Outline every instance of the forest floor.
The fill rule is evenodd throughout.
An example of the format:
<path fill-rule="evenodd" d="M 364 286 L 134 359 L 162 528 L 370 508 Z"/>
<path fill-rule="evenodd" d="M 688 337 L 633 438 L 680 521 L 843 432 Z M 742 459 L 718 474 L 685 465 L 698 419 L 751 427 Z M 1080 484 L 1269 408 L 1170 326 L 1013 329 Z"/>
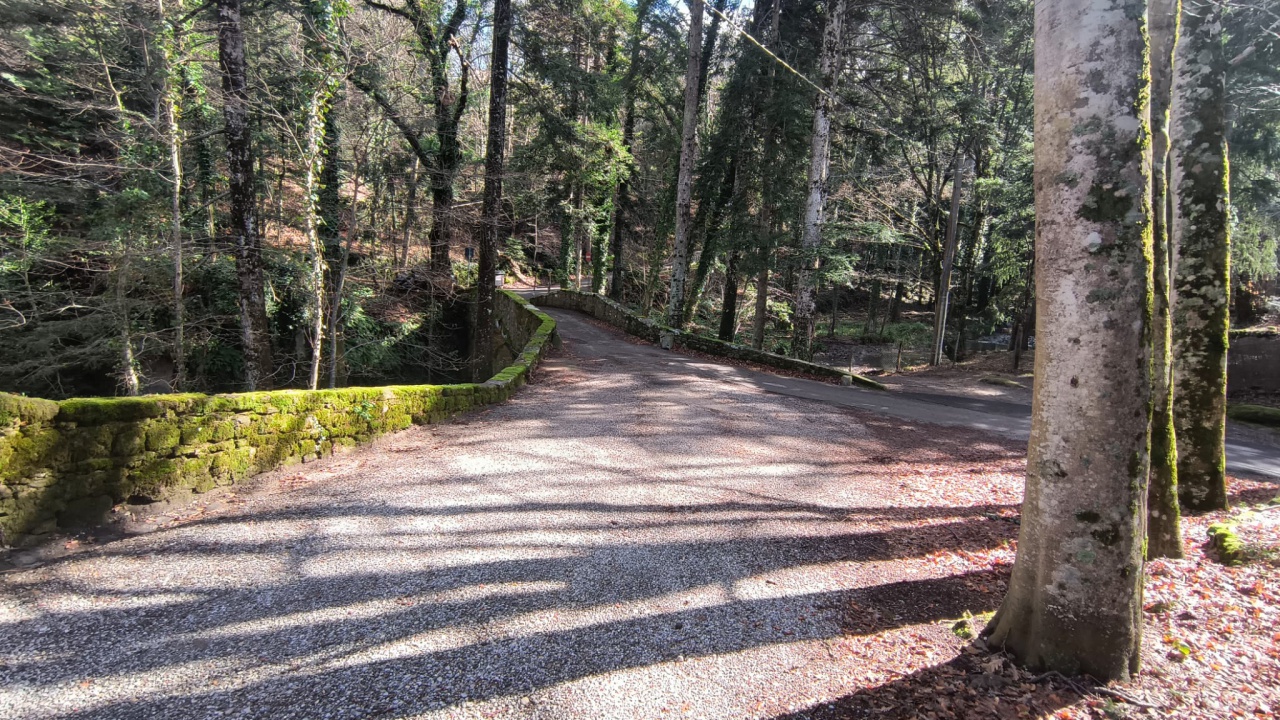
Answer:
<path fill-rule="evenodd" d="M 1015 553 L 1025 460 L 1025 443 L 971 429 L 938 426 L 762 390 L 781 378 L 631 341 L 571 313 L 555 310 L 566 343 L 511 402 L 446 423 L 392 435 L 356 452 L 265 475 L 229 492 L 124 527 L 124 537 L 83 535 L 16 555 L 0 578 L 0 701 L 6 718 L 531 718 L 587 720 L 673 718 L 1186 718 L 1273 717 L 1280 706 L 1280 512 L 1260 511 L 1238 521 L 1247 564 L 1224 567 L 1203 544 L 1207 525 L 1225 513 L 1186 519 L 1186 560 L 1152 562 L 1147 583 L 1145 667 L 1133 682 L 1104 689 L 1058 677 L 1029 675 L 971 638 L 1000 602 Z M 1233 477 L 1232 496 L 1239 505 L 1266 503 L 1280 485 Z"/>

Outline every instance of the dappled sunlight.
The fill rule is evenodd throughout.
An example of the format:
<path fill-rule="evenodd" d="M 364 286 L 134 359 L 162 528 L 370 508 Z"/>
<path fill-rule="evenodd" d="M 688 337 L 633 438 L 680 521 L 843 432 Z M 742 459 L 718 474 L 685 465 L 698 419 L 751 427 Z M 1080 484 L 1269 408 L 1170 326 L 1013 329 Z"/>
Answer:
<path fill-rule="evenodd" d="M 54 706 L 53 718 L 205 716 L 247 708 L 272 717 L 307 716 L 279 698 L 306 697 L 305 707 L 341 707 L 402 718 L 518 714 L 529 707 L 595 718 L 691 714 L 701 717 L 764 717 L 846 696 L 897 673 L 914 672 L 960 647 L 948 624 L 965 613 L 991 611 L 998 600 L 1013 536 L 1022 460 L 1018 448 L 975 435 L 949 434 L 776 395 L 718 378 L 742 371 L 680 362 L 665 372 L 653 366 L 627 380 L 627 366 L 591 364 L 576 381 L 532 385 L 514 401 L 452 424 L 407 430 L 355 453 L 266 475 L 224 508 L 2 579 L 22 599 L 0 606 L 8 643 L 0 701 L 23 717 Z M 903 631 L 920 635 L 923 652 L 869 671 L 864 650 Z M 649 689 L 603 706 L 594 700 L 597 688 L 637 683 Z"/>

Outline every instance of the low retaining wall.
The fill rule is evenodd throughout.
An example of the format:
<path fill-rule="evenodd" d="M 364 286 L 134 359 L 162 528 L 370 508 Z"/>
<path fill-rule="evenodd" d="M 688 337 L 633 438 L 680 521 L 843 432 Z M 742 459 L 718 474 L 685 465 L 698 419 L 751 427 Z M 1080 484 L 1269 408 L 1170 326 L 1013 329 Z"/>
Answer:
<path fill-rule="evenodd" d="M 536 305 L 576 310 L 589 315 L 629 334 L 660 344 L 664 334 L 670 334 L 674 347 L 684 347 L 704 353 L 822 377 L 834 378 L 846 383 L 884 390 L 884 385 L 869 378 L 821 365 L 762 351 L 683 331 L 673 329 L 652 320 L 639 317 L 618 303 L 598 295 L 567 290 L 558 290 L 533 298 L 532 302 Z"/>
<path fill-rule="evenodd" d="M 0 394 L 0 542 L 100 522 L 117 502 L 169 499 L 237 482 L 252 475 L 294 463 L 305 462 L 412 425 L 432 423 L 475 407 L 503 401 L 524 383 L 551 343 L 555 321 L 514 294 L 504 291 L 496 295 L 498 321 L 503 337 L 519 351 L 506 350 L 507 366 L 484 383 L 279 391 L 215 395 L 187 394 L 118 398 L 71 399 L 59 402 Z"/>

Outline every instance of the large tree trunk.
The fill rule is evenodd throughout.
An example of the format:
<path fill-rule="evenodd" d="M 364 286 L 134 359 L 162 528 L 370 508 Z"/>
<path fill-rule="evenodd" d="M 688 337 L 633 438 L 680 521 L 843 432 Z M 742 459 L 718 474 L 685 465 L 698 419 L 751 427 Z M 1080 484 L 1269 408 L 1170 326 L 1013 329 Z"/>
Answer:
<path fill-rule="evenodd" d="M 801 249 L 802 257 L 796 279 L 795 321 L 792 356 L 808 360 L 812 355 L 816 308 L 815 281 L 819 263 L 818 255 L 820 244 L 830 156 L 830 115 L 833 90 L 838 69 L 843 21 L 847 0 L 836 0 L 833 6 L 829 3 L 820 61 L 822 91 L 818 92 L 812 130 L 807 192 L 802 221 L 801 236 Z"/>
<path fill-rule="evenodd" d="M 703 0 L 688 0 L 690 15 L 682 136 L 677 185 L 675 234 L 666 322 L 672 327 L 680 327 L 683 323 L 683 303 L 688 265 L 688 255 L 692 224 L 692 186 L 693 166 L 696 159 L 696 135 L 700 93 L 699 88 L 703 10 Z"/>
<path fill-rule="evenodd" d="M 1225 77 L 1227 65 L 1222 30 L 1223 4 L 1214 0 L 1185 0 L 1181 35 L 1177 43 L 1171 118 L 1173 287 L 1172 323 L 1174 402 L 1173 407 L 1178 443 L 1178 490 L 1182 506 L 1196 511 L 1226 508 L 1225 453 L 1226 370 L 1229 322 L 1229 199 L 1225 126 Z"/>
<path fill-rule="evenodd" d="M 219 57 L 224 95 L 224 118 L 228 165 L 230 214 L 228 231 L 232 238 L 238 285 L 240 321 L 247 385 L 250 390 L 267 389 L 272 371 L 271 341 L 266 310 L 261 244 L 257 226 L 252 141 L 249 124 L 249 107 L 244 40 L 240 17 L 241 0 L 216 0 L 218 25 Z"/>
<path fill-rule="evenodd" d="M 1028 666 L 1070 674 L 1086 673 L 1104 681 L 1126 679 L 1137 672 L 1140 662 L 1144 531 L 1150 412 L 1150 369 L 1149 156 L 1146 150 L 1146 81 L 1145 0 L 1058 0 L 1038 5 L 1035 20 L 1035 160 L 1038 315 L 1035 393 L 1026 486 L 1016 560 L 1005 601 L 984 632 L 993 646 L 1006 648 Z"/>
<path fill-rule="evenodd" d="M 495 322 L 494 304 L 498 238 L 501 226 L 502 192 L 502 178 L 506 140 L 506 109 L 508 53 L 512 22 L 511 17 L 511 0 L 495 0 L 494 5 L 489 112 L 482 213 L 482 227 L 479 248 L 477 292 L 477 310 L 473 345 L 474 349 L 473 373 L 477 381 L 483 381 L 491 375 L 495 341 Z"/>
<path fill-rule="evenodd" d="M 1148 557 L 1183 558 L 1177 483 L 1177 451 L 1172 410 L 1173 399 L 1170 302 L 1169 202 L 1166 173 L 1168 165 L 1168 116 L 1171 94 L 1173 51 L 1176 43 L 1178 0 L 1152 0 L 1148 12 L 1151 53 L 1152 103 L 1151 108 L 1152 162 L 1153 308 L 1152 346 L 1153 398 L 1151 457 L 1148 496 Z"/>

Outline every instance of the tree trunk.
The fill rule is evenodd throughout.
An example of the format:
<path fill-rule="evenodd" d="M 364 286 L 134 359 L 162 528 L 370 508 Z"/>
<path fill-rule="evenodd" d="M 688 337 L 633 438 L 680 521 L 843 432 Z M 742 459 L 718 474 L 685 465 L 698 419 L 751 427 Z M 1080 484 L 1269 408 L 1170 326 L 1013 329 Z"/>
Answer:
<path fill-rule="evenodd" d="M 324 319 L 325 271 L 324 254 L 319 235 L 319 214 L 318 199 L 323 149 L 322 140 L 326 100 L 322 90 L 316 89 L 308 101 L 306 126 L 306 167 L 304 187 L 306 207 L 305 219 L 310 263 L 308 282 L 310 294 L 310 307 L 308 311 L 311 320 L 310 339 L 311 359 L 307 388 L 315 391 L 318 387 L 322 358 Z"/>
<path fill-rule="evenodd" d="M 309 73 L 314 77 L 308 102 L 305 124 L 305 173 L 306 231 L 311 259 L 310 275 L 311 293 L 311 360 L 308 387 L 313 390 L 318 388 L 323 358 L 323 339 L 325 324 L 326 276 L 327 260 L 335 254 L 330 248 L 334 234 L 333 229 L 325 226 L 336 223 L 336 185 L 329 187 L 337 182 L 337 125 L 331 117 L 332 102 L 338 89 L 337 64 L 334 48 L 337 43 L 335 18 L 331 0 L 308 0 L 305 5 L 306 35 L 305 54 Z"/>
<path fill-rule="evenodd" d="M 1173 288 L 1172 325 L 1174 399 L 1173 408 L 1177 437 L 1178 491 L 1182 507 L 1201 511 L 1226 508 L 1225 453 L 1226 370 L 1229 322 L 1229 230 L 1230 218 L 1225 127 L 1225 77 L 1227 65 L 1222 30 L 1223 4 L 1214 0 L 1184 0 L 1181 33 L 1176 45 L 1171 119 Z"/>
<path fill-rule="evenodd" d="M 350 254 L 353 243 L 359 232 L 359 216 L 358 201 L 360 190 L 361 161 L 358 155 L 355 159 L 352 181 L 352 197 L 350 206 L 351 222 L 347 232 L 346 243 L 341 253 L 336 272 L 332 273 L 333 281 L 332 294 L 329 305 L 330 347 L 330 358 L 328 388 L 336 388 L 338 377 L 338 369 L 342 362 L 341 345 L 340 340 L 342 333 L 342 301 Z"/>
<path fill-rule="evenodd" d="M 734 250 L 729 253 L 725 273 L 725 282 L 722 303 L 722 308 L 718 332 L 718 339 L 727 342 L 733 342 L 736 334 L 738 305 L 738 292 L 740 251 Z"/>
<path fill-rule="evenodd" d="M 1142 621 L 1143 548 L 1150 413 L 1151 270 L 1148 253 L 1150 179 L 1147 149 L 1145 0 L 1058 0 L 1037 6 L 1035 18 L 1035 160 L 1038 315 L 1036 375 L 1027 480 L 1016 559 L 1006 598 L 984 632 L 993 646 L 1005 648 L 1030 667 L 1070 674 L 1086 673 L 1104 681 L 1127 679 L 1139 669 Z"/>
<path fill-rule="evenodd" d="M 417 218 L 417 193 L 420 177 L 419 172 L 420 160 L 415 156 L 412 170 L 408 179 L 408 186 L 405 212 L 403 226 L 403 257 L 399 267 L 403 269 L 408 267 L 412 242 L 412 234 Z"/>
<path fill-rule="evenodd" d="M 807 189 L 802 221 L 801 238 L 801 258 L 796 283 L 794 335 L 791 350 L 792 357 L 811 359 L 816 315 L 815 282 L 819 264 L 819 253 L 830 156 L 830 114 L 841 49 L 841 34 L 848 0 L 836 0 L 833 6 L 829 3 L 820 61 L 820 80 L 822 88 L 817 97 L 812 130 Z"/>
<path fill-rule="evenodd" d="M 768 261 L 769 257 L 769 249 L 766 245 L 761 251 L 761 260 L 762 264 L 756 280 L 756 291 L 755 314 L 753 321 L 753 336 L 752 345 L 755 350 L 763 350 L 768 311 L 769 273 Z"/>
<path fill-rule="evenodd" d="M 170 225 L 173 267 L 172 301 L 174 336 L 172 355 L 175 368 L 173 388 L 176 393 L 185 387 L 185 354 L 184 253 L 182 230 L 182 187 L 183 183 L 182 150 L 183 136 L 179 121 L 183 74 L 181 70 L 183 47 L 178 31 L 167 24 L 163 0 L 156 0 L 158 18 L 162 27 L 162 48 L 165 65 L 164 83 L 162 97 L 166 141 L 168 147 L 171 177 L 170 190 Z"/>
<path fill-rule="evenodd" d="M 947 317 L 949 309 L 951 276 L 958 242 L 958 223 L 961 194 L 961 182 L 963 170 L 963 156 L 958 154 L 955 160 L 952 179 L 952 195 L 946 232 L 944 239 L 943 253 L 935 302 L 935 322 L 930 361 L 930 365 L 937 366 L 942 363 Z"/>
<path fill-rule="evenodd" d="M 689 292 L 685 315 L 686 320 L 696 316 L 711 268 L 720 249 L 720 235 L 724 215 L 732 203 L 735 192 L 738 188 L 737 179 L 738 152 L 735 151 L 731 156 L 715 202 L 711 209 L 705 230 L 705 235 L 695 271 L 692 286 Z"/>
<path fill-rule="evenodd" d="M 669 326 L 677 328 L 683 326 L 683 305 L 692 222 L 692 186 L 693 168 L 696 157 L 696 137 L 700 92 L 699 87 L 703 15 L 703 0 L 688 0 L 690 16 L 682 134 L 677 186 L 675 234 L 666 322 Z"/>
<path fill-rule="evenodd" d="M 1173 399 L 1170 304 L 1169 201 L 1166 172 L 1168 165 L 1168 114 L 1171 98 L 1172 62 L 1177 33 L 1178 0 L 1151 0 L 1148 12 L 1151 52 L 1152 104 L 1151 109 L 1152 163 L 1153 308 L 1152 347 L 1152 385 L 1153 405 L 1147 529 L 1149 558 L 1159 557 L 1180 558 L 1184 557 L 1180 525 L 1180 510 L 1177 492 L 1177 450 L 1172 411 Z"/>
<path fill-rule="evenodd" d="M 633 168 L 629 165 L 621 176 L 615 188 L 613 202 L 613 216 L 610 228 L 610 250 L 612 257 L 611 275 L 609 287 L 609 298 L 622 302 L 625 282 L 625 230 L 629 222 L 630 182 Z M 634 144 L 637 95 L 636 74 L 640 65 L 644 24 L 653 0 L 637 0 L 635 20 L 630 45 L 628 70 L 623 82 L 623 88 L 626 95 L 623 127 L 622 146 L 629 155 Z"/>
<path fill-rule="evenodd" d="M 249 123 L 249 104 L 243 31 L 241 25 L 241 0 L 216 0 L 218 25 L 219 57 L 224 95 L 224 130 L 228 161 L 230 215 L 229 232 L 233 240 L 238 286 L 241 333 L 248 390 L 268 389 L 273 371 L 270 333 L 266 309 L 261 244 L 255 217 L 255 190 L 252 141 Z"/>
<path fill-rule="evenodd" d="M 115 287 L 120 349 L 120 377 L 126 396 L 136 396 L 140 394 L 141 387 L 132 341 L 130 304 L 127 294 L 127 289 L 130 266 L 126 248 L 126 257 L 122 259 L 117 272 Z"/>
<path fill-rule="evenodd" d="M 494 311 L 498 237 L 500 230 L 502 203 L 502 179 L 506 141 L 506 115 L 508 54 L 512 23 L 511 14 L 511 0 L 495 0 L 494 5 L 488 128 L 482 213 L 482 225 L 479 252 L 477 291 L 477 311 L 473 346 L 474 350 L 473 374 L 477 381 L 484 381 L 492 374 L 495 345 L 496 316 Z"/>

